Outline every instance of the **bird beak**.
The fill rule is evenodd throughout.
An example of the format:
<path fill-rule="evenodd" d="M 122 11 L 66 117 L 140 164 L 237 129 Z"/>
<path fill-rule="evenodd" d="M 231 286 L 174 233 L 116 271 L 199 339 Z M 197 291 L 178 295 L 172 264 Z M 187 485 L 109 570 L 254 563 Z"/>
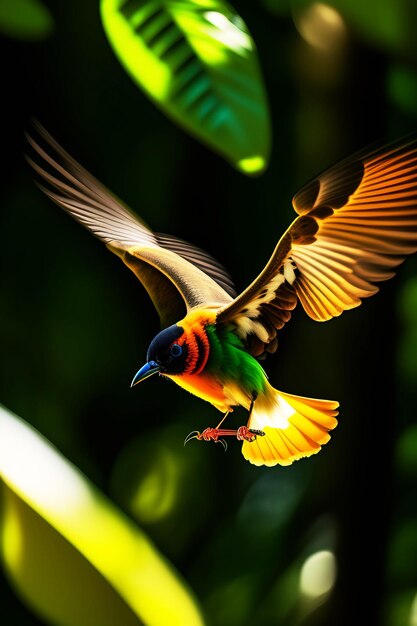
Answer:
<path fill-rule="evenodd" d="M 131 386 L 132 387 L 149 377 L 156 373 L 160 371 L 160 365 L 153 361 L 150 361 L 143 366 L 135 375 L 132 381 Z"/>

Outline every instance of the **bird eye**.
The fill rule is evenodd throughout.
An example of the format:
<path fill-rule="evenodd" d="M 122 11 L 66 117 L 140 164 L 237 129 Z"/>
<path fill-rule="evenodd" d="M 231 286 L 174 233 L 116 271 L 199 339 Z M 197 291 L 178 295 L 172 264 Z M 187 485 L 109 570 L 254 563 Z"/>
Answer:
<path fill-rule="evenodd" d="M 179 344 L 173 343 L 175 344 L 172 344 L 170 352 L 173 357 L 178 357 L 182 354 L 183 350 L 181 346 Z"/>

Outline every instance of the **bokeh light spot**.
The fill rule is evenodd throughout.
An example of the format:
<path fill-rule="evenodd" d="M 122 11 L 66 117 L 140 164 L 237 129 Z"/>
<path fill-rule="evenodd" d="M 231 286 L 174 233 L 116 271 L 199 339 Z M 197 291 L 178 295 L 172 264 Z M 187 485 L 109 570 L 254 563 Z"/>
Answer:
<path fill-rule="evenodd" d="M 306 559 L 301 568 L 299 584 L 301 593 L 311 599 L 317 598 L 331 591 L 335 583 L 337 567 L 334 553 L 328 550 L 322 550 L 311 555 Z"/>
<path fill-rule="evenodd" d="M 344 21 L 340 13 L 334 8 L 322 3 L 316 2 L 303 11 L 299 12 L 295 12 L 293 17 L 296 28 L 305 41 L 312 46 L 324 52 L 330 52 L 340 47 L 345 42 L 347 34 L 347 29 Z"/>

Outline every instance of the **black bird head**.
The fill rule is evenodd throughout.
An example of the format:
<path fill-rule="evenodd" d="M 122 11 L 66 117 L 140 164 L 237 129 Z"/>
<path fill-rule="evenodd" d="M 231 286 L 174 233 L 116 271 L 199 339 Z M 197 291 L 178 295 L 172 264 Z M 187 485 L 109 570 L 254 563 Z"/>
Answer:
<path fill-rule="evenodd" d="M 147 354 L 147 363 L 141 367 L 134 377 L 131 386 L 135 385 L 152 375 L 158 372 L 163 374 L 174 375 L 183 373 L 186 367 L 187 355 L 187 347 L 184 341 L 180 344 L 176 342 L 184 334 L 184 329 L 175 324 L 157 334 L 150 344 Z"/>

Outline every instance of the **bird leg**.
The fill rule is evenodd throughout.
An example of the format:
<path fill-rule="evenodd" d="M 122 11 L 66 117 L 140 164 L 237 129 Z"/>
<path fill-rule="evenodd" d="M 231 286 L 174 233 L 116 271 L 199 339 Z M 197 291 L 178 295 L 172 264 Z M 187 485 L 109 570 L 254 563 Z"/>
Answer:
<path fill-rule="evenodd" d="M 230 430 L 226 432 L 224 431 L 220 431 L 224 437 L 225 434 L 235 435 L 239 441 L 245 441 L 252 442 L 256 440 L 257 436 L 265 436 L 265 432 L 261 430 L 249 428 L 248 426 L 241 426 L 235 431 Z M 248 423 L 249 425 L 251 415 L 253 408 L 257 395 L 254 395 L 249 410 L 249 414 Z"/>
<path fill-rule="evenodd" d="M 249 442 L 252 442 L 256 440 L 257 436 L 265 436 L 265 432 L 261 430 L 249 428 L 248 426 L 241 426 L 237 431 L 237 440 L 245 440 Z M 248 424 L 250 423 L 250 419 L 256 398 L 257 398 L 257 394 L 254 394 L 253 398 L 250 405 L 249 411 Z"/>
<path fill-rule="evenodd" d="M 255 441 L 258 436 L 265 436 L 265 432 L 261 430 L 248 428 L 247 426 L 241 426 L 237 431 L 237 440 L 245 440 L 251 442 Z"/>
<path fill-rule="evenodd" d="M 209 427 L 200 433 L 199 431 L 194 431 L 189 434 L 184 441 L 185 446 L 191 439 L 195 438 L 198 440 L 210 441 L 211 440 L 216 443 L 220 442 L 227 450 L 227 443 L 221 438 L 227 436 L 236 436 L 237 440 L 241 441 L 245 440 L 249 442 L 254 442 L 257 436 L 264 436 L 266 432 L 255 429 L 250 429 L 246 426 L 242 426 L 237 429 L 222 429 Z"/>
<path fill-rule="evenodd" d="M 256 440 L 257 436 L 265 436 L 265 432 L 261 430 L 248 428 L 248 426 L 242 426 L 235 430 L 233 429 L 224 429 L 220 428 L 226 417 L 229 415 L 230 411 L 227 411 L 224 415 L 219 423 L 215 428 L 209 427 L 204 430 L 200 433 L 199 431 L 192 431 L 185 439 L 184 446 L 192 439 L 208 441 L 212 440 L 216 443 L 221 443 L 226 451 L 227 449 L 227 444 L 222 437 L 227 436 L 236 436 L 238 441 L 245 441 L 252 442 Z M 254 398 L 251 403 L 249 411 L 249 417 L 250 419 L 255 399 L 257 398 Z"/>
<path fill-rule="evenodd" d="M 184 446 L 193 438 L 200 440 L 208 441 L 212 440 L 216 443 L 220 443 L 223 445 L 225 452 L 227 449 L 227 443 L 223 440 L 218 437 L 226 432 L 225 431 L 217 428 L 208 427 L 200 433 L 199 431 L 193 431 L 187 435 L 184 441 Z"/>

